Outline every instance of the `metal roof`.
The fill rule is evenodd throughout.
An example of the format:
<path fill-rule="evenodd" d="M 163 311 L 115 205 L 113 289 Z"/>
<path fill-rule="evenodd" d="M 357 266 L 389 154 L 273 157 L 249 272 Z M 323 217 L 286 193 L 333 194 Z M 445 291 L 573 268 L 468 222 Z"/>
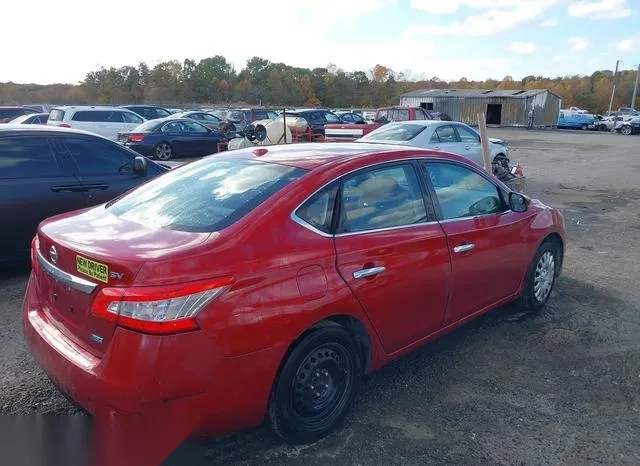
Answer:
<path fill-rule="evenodd" d="M 494 97 L 511 98 L 524 98 L 536 95 L 541 93 L 548 92 L 558 97 L 558 95 L 547 89 L 516 90 L 496 89 L 422 89 L 403 94 L 401 97 L 453 97 L 476 98 Z"/>

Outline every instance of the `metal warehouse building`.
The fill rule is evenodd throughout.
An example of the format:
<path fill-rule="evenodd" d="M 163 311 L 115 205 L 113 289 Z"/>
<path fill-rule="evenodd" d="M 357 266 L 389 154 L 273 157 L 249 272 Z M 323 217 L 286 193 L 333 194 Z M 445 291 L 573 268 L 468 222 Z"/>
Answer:
<path fill-rule="evenodd" d="M 546 89 L 523 90 L 483 89 L 424 89 L 407 93 L 401 96 L 400 105 L 407 106 L 420 106 L 426 109 L 447 114 L 455 121 L 459 121 L 472 125 L 477 125 L 477 113 L 485 113 L 487 124 L 491 125 L 514 126 L 529 126 L 529 118 L 533 117 L 532 125 L 540 127 L 557 125 L 562 100 L 560 96 Z M 529 113 L 533 108 L 533 116 Z"/>

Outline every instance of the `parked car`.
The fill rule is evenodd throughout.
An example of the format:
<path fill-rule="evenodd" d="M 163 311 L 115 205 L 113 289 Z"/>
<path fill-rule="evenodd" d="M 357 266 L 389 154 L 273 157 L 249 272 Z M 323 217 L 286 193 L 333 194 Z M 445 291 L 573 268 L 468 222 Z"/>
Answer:
<path fill-rule="evenodd" d="M 243 131 L 247 126 L 256 121 L 274 119 L 279 115 L 274 111 L 269 109 L 255 108 L 247 108 L 245 109 L 230 109 L 226 111 L 226 120 L 234 125 L 237 131 Z"/>
<path fill-rule="evenodd" d="M 293 111 L 286 110 L 285 115 L 288 116 L 292 116 L 304 118 L 307 122 L 313 134 L 324 136 L 325 134 L 325 125 L 332 124 L 344 125 L 339 116 L 328 110 L 322 109 L 297 109 Z"/>
<path fill-rule="evenodd" d="M 0 124 L 8 123 L 9 122 L 20 116 L 25 115 L 36 113 L 34 110 L 18 106 L 0 106 Z"/>
<path fill-rule="evenodd" d="M 218 144 L 227 141 L 217 130 L 211 129 L 189 118 L 178 118 L 170 117 L 165 119 L 149 121 L 129 132 L 123 132 L 118 135 L 118 141 L 133 150 L 145 156 L 164 161 L 177 157 L 195 157 L 208 155 L 218 152 Z"/>
<path fill-rule="evenodd" d="M 429 120 L 435 119 L 432 113 L 420 107 L 402 106 L 387 107 L 379 108 L 376 112 L 373 123 L 365 121 L 364 123 L 348 125 L 341 123 L 333 123 L 325 125 L 325 139 L 332 141 L 353 141 L 368 134 L 381 126 L 390 122 L 400 121 Z"/>
<path fill-rule="evenodd" d="M 28 249 L 39 222 L 50 216 L 103 203 L 167 170 L 163 167 L 145 159 L 134 152 L 102 137 L 82 131 L 35 125 L 4 125 L 0 130 L 0 216 L 0 226 L 0 263 L 13 263 L 28 259 Z"/>
<path fill-rule="evenodd" d="M 236 150 L 181 166 L 108 204 L 79 213 L 57 216 L 42 223 L 32 245 L 33 271 L 27 286 L 22 315 L 25 340 L 36 361 L 65 393 L 90 412 L 116 412 L 149 417 L 145 435 L 161 428 L 165 437 L 197 429 L 199 433 L 213 435 L 267 422 L 279 436 L 290 442 L 311 442 L 326 435 L 342 422 L 356 395 L 361 378 L 444 333 L 507 302 L 518 300 L 529 310 L 538 311 L 547 303 L 561 270 L 565 245 L 564 219 L 559 211 L 510 190 L 463 157 L 413 148 L 358 144 L 316 144 Z"/>
<path fill-rule="evenodd" d="M 562 128 L 579 129 L 586 130 L 594 126 L 595 122 L 594 116 L 590 114 L 564 111 L 560 111 L 558 120 L 557 125 L 558 128 Z"/>
<path fill-rule="evenodd" d="M 79 129 L 91 132 L 116 141 L 119 132 L 129 131 L 142 124 L 145 120 L 137 114 L 125 108 L 115 107 L 89 106 L 65 106 L 52 109 L 47 124 L 54 126 Z"/>
<path fill-rule="evenodd" d="M 436 150 L 459 155 L 468 159 L 480 166 L 484 166 L 481 141 L 479 133 L 473 128 L 463 123 L 434 120 L 417 120 L 401 122 L 389 123 L 355 141 L 359 143 L 371 143 L 409 146 Z M 502 158 L 509 158 L 508 147 L 503 140 L 495 138 L 489 138 L 490 157 L 491 161 Z"/>
<path fill-rule="evenodd" d="M 621 134 L 625 135 L 640 134 L 640 117 L 634 117 L 634 118 L 618 123 L 615 128 L 615 131 Z"/>
<path fill-rule="evenodd" d="M 55 105 L 47 104 L 26 104 L 22 106 L 22 107 L 33 111 L 39 113 L 50 113 L 51 109 L 55 107 Z"/>
<path fill-rule="evenodd" d="M 170 117 L 175 118 L 179 118 L 183 119 L 186 118 L 194 120 L 203 125 L 211 129 L 219 129 L 224 122 L 223 120 L 212 114 L 207 112 L 199 111 L 188 111 L 175 114 Z"/>
<path fill-rule="evenodd" d="M 594 124 L 594 129 L 601 131 L 612 131 L 616 125 L 632 117 L 621 115 L 614 115 L 612 116 L 602 117 L 601 119 L 597 119 Z"/>
<path fill-rule="evenodd" d="M 8 122 L 10 124 L 38 124 L 43 125 L 47 124 L 49 113 L 34 113 L 30 114 L 22 115 Z"/>
<path fill-rule="evenodd" d="M 172 114 L 169 110 L 162 107 L 149 105 L 126 105 L 128 106 L 121 106 L 137 114 L 146 120 L 152 120 L 156 119 L 165 118 Z"/>

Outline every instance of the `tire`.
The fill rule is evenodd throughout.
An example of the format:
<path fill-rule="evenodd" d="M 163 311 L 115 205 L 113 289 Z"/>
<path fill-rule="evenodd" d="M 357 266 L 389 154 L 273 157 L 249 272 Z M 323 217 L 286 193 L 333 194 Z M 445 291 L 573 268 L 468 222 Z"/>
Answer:
<path fill-rule="evenodd" d="M 327 435 L 342 423 L 351 405 L 362 375 L 362 364 L 357 344 L 347 330 L 340 326 L 334 325 L 313 329 L 297 343 L 285 359 L 272 390 L 269 403 L 268 416 L 270 425 L 275 434 L 287 442 L 297 444 L 313 442 Z"/>
<path fill-rule="evenodd" d="M 166 142 L 161 142 L 154 147 L 154 158 L 159 160 L 164 161 L 170 160 L 173 156 L 173 152 L 172 148 L 170 144 Z"/>
<path fill-rule="evenodd" d="M 632 130 L 631 126 L 627 125 L 624 125 L 620 130 L 621 134 L 626 135 L 630 135 L 632 134 Z"/>
<path fill-rule="evenodd" d="M 538 311 L 543 308 L 551 295 L 560 267 L 561 259 L 558 245 L 551 241 L 547 240 L 539 247 L 536 253 L 528 271 L 522 298 L 521 303 L 523 307 L 531 311 Z"/>
<path fill-rule="evenodd" d="M 584 124 L 581 126 L 581 130 L 586 131 L 588 129 L 588 125 Z"/>

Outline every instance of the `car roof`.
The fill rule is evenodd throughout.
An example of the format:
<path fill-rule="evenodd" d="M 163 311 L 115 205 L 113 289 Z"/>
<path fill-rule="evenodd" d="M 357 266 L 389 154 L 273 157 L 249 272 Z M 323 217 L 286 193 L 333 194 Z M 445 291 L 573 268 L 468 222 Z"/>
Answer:
<path fill-rule="evenodd" d="M 18 134 L 25 133 L 42 133 L 49 134 L 54 133 L 83 135 L 102 139 L 108 141 L 113 142 L 112 140 L 91 132 L 77 129 L 46 125 L 16 125 L 7 124 L 3 125 L 0 125 L 0 135 L 6 135 L 10 133 L 14 133 Z"/>
<path fill-rule="evenodd" d="M 136 104 L 135 104 L 133 105 L 124 105 L 120 107 L 123 108 L 159 108 L 163 109 L 165 108 L 157 105 Z"/>
<path fill-rule="evenodd" d="M 288 144 L 268 146 L 258 146 L 235 150 L 216 155 L 220 156 L 247 159 L 252 159 L 292 166 L 303 169 L 312 170 L 321 166 L 338 163 L 355 157 L 381 153 L 404 152 L 408 150 L 426 155 L 433 154 L 442 157 L 442 153 L 435 151 L 399 145 L 351 142 L 349 143 L 310 143 Z M 261 150 L 267 150 L 262 156 L 256 153 Z M 453 156 L 457 161 L 459 157 Z"/>
<path fill-rule="evenodd" d="M 453 124 L 464 125 L 464 123 L 459 122 L 455 121 L 435 120 L 407 120 L 405 121 L 396 121 L 387 123 L 383 127 L 390 126 L 388 125 L 393 125 L 410 124 L 418 126 L 431 126 L 439 124 Z"/>
<path fill-rule="evenodd" d="M 57 106 L 53 108 L 66 111 L 70 110 L 83 111 L 131 111 L 126 108 L 122 107 L 108 106 Z"/>

